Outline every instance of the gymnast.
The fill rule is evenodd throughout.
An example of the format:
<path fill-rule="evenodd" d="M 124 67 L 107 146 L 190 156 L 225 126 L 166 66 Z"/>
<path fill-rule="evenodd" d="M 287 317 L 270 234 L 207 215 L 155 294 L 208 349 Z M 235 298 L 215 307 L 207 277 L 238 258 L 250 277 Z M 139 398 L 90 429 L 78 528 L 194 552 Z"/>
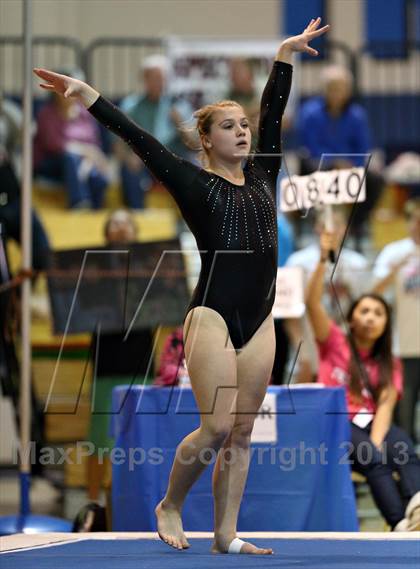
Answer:
<path fill-rule="evenodd" d="M 43 81 L 41 88 L 80 100 L 94 117 L 119 136 L 139 155 L 149 169 L 174 197 L 187 224 L 196 238 L 202 264 L 199 280 L 186 314 L 183 331 L 186 361 L 194 394 L 200 413 L 200 427 L 185 438 L 178 446 L 165 495 L 156 508 L 159 538 L 178 550 L 190 547 L 182 527 L 182 507 L 187 494 L 209 462 L 200 459 L 207 450 L 217 453 L 213 474 L 214 513 L 214 537 L 212 553 L 272 554 L 272 548 L 259 548 L 236 537 L 237 520 L 248 471 L 251 433 L 256 415 L 265 395 L 272 369 L 275 351 L 274 327 L 271 312 L 274 300 L 277 263 L 276 183 L 281 163 L 281 121 L 291 86 L 293 52 L 304 52 L 316 57 L 317 51 L 308 45 L 310 41 L 326 32 L 330 26 L 319 27 L 322 19 L 312 19 L 302 34 L 288 38 L 281 43 L 262 96 L 257 149 L 250 155 L 251 134 L 248 120 L 241 106 L 233 101 L 223 101 L 205 106 L 195 113 L 205 164 L 201 168 L 173 154 L 86 83 L 42 69 L 33 70 Z"/>

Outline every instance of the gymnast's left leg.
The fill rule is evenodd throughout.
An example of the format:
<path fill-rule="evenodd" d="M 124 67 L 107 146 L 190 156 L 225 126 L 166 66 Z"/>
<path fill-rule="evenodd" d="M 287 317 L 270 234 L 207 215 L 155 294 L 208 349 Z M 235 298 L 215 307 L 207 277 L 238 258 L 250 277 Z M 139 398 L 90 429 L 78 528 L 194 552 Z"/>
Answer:
<path fill-rule="evenodd" d="M 275 352 L 275 335 L 273 319 L 271 313 L 252 337 L 237 355 L 237 382 L 238 386 L 236 404 L 234 426 L 218 455 L 213 474 L 213 489 L 215 505 L 215 517 L 214 540 L 212 548 L 213 553 L 226 553 L 236 536 L 237 519 L 247 477 L 250 457 L 250 440 L 255 418 L 264 398 L 273 367 Z M 272 549 L 262 549 L 246 542 L 242 544 L 238 542 L 239 553 L 262 554 L 272 554 Z"/>

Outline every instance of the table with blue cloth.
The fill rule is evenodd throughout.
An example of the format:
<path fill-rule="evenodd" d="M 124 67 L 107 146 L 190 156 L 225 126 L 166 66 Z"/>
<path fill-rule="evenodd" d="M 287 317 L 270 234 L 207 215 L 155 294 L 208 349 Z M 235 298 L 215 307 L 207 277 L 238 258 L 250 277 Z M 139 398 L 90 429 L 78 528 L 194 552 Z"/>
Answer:
<path fill-rule="evenodd" d="M 328 388 L 269 386 L 268 393 L 274 403 L 269 414 L 261 419 L 275 421 L 270 425 L 276 429 L 276 441 L 252 443 L 250 469 L 238 521 L 238 531 L 358 531 L 358 526 L 354 493 L 348 461 L 350 433 L 344 390 L 340 388 Z M 182 439 L 201 424 L 191 388 L 161 388 L 146 386 L 121 386 L 114 389 L 110 429 L 115 441 L 112 458 L 112 509 L 113 531 L 156 531 L 154 508 L 164 495 L 176 449 Z M 213 531 L 213 505 L 211 479 L 213 465 L 211 464 L 191 489 L 184 506 L 183 519 L 185 531 Z"/>

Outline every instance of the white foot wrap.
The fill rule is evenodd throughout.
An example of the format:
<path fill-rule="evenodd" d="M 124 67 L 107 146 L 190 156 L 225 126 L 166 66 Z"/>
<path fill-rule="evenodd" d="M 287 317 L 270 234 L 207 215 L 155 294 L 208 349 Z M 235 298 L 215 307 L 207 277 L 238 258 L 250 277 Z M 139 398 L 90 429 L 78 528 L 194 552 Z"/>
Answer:
<path fill-rule="evenodd" d="M 240 551 L 245 542 L 242 540 L 238 538 L 235 538 L 230 544 L 228 549 L 228 553 L 240 553 Z"/>

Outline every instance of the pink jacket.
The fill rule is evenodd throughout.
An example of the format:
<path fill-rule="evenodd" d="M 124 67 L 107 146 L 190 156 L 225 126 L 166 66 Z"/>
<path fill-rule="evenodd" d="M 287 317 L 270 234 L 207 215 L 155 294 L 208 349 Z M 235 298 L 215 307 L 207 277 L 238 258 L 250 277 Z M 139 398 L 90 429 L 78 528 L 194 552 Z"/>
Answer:
<path fill-rule="evenodd" d="M 182 327 L 179 327 L 167 337 L 162 352 L 158 374 L 154 381 L 154 385 L 165 386 L 178 385 L 178 371 L 181 366 L 182 368 L 182 361 L 184 357 L 183 334 Z"/>
<path fill-rule="evenodd" d="M 363 409 L 368 411 L 374 413 L 376 409 L 376 405 L 369 391 L 365 387 L 362 391 L 362 402 L 356 399 L 349 390 L 349 367 L 351 356 L 350 348 L 346 336 L 339 326 L 334 322 L 332 322 L 328 338 L 322 343 L 318 343 L 320 362 L 318 378 L 318 382 L 328 386 L 344 386 L 346 390 L 347 405 L 350 419 Z M 379 379 L 379 364 L 371 357 L 367 351 L 359 350 L 359 355 L 366 369 L 370 384 L 373 388 L 377 387 Z M 401 363 L 398 358 L 394 358 L 394 363 L 392 381 L 400 397 L 403 390 L 403 379 Z"/>

